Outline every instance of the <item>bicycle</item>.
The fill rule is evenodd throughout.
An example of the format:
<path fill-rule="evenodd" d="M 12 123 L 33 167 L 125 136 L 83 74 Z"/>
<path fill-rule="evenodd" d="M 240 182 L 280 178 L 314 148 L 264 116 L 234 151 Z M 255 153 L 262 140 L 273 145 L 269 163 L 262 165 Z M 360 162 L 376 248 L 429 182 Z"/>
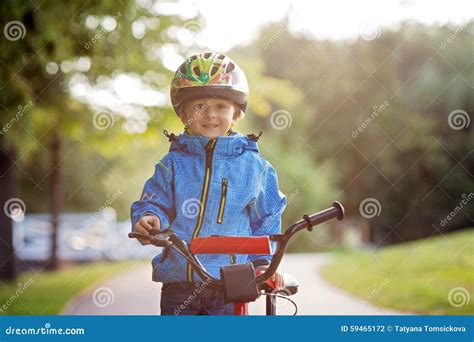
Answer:
<path fill-rule="evenodd" d="M 276 315 L 275 297 L 280 297 L 290 301 L 295 307 L 294 316 L 297 312 L 297 303 L 286 297 L 297 293 L 299 285 L 295 278 L 289 275 L 284 275 L 285 285 L 284 289 L 275 294 L 275 284 L 270 279 L 276 271 L 282 259 L 289 242 L 298 232 L 306 229 L 310 232 L 317 225 L 335 218 L 342 221 L 344 217 L 344 208 L 337 200 L 331 207 L 310 216 L 305 214 L 302 219 L 290 226 L 284 233 L 267 236 L 246 237 L 236 236 L 220 236 L 198 237 L 192 240 L 189 246 L 175 234 L 171 228 L 160 230 L 153 229 L 149 235 L 135 232 L 128 233 L 129 238 L 137 238 L 146 239 L 152 244 L 158 247 L 172 248 L 188 260 L 192 267 L 209 286 L 223 287 L 226 301 L 234 303 L 234 315 L 248 315 L 248 303 L 253 302 L 262 295 L 266 295 L 266 315 Z M 272 255 L 271 241 L 277 242 L 277 246 L 271 262 L 263 273 L 256 274 L 253 263 L 239 264 L 221 267 L 221 279 L 217 279 L 208 273 L 195 254 L 260 254 Z"/>

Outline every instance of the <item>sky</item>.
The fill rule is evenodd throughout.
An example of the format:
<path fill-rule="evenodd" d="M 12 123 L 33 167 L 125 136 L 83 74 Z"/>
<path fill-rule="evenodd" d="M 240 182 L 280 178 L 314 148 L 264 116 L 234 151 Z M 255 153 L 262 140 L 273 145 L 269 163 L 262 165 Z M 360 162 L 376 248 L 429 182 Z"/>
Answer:
<path fill-rule="evenodd" d="M 462 23 L 474 17 L 474 2 L 470 0 L 452 0 L 448 1 L 426 0 L 368 0 L 348 1 L 338 0 L 324 1 L 297 0 L 293 1 L 285 0 L 232 0 L 218 2 L 214 0 L 187 0 L 171 3 L 156 5 L 162 8 L 177 6 L 181 13 L 190 16 L 198 12 L 203 16 L 204 25 L 190 20 L 187 25 L 192 30 L 202 29 L 202 33 L 196 34 L 199 45 L 208 47 L 213 50 L 225 52 L 236 45 L 250 41 L 256 36 L 259 28 L 266 23 L 279 20 L 288 14 L 290 21 L 290 30 L 322 38 L 340 39 L 345 38 L 355 38 L 359 35 L 377 35 L 384 26 L 395 26 L 403 20 L 413 20 L 425 23 Z"/>

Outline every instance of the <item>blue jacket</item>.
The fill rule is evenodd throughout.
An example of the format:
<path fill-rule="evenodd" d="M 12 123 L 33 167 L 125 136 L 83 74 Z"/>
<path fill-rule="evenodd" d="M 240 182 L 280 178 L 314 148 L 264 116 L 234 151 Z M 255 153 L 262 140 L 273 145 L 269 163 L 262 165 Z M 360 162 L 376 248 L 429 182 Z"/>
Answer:
<path fill-rule="evenodd" d="M 171 135 L 172 142 L 169 153 L 155 166 L 155 173 L 145 184 L 141 199 L 131 205 L 131 217 L 132 227 L 144 214 L 153 214 L 160 218 L 162 229 L 171 227 L 178 236 L 187 243 L 197 236 L 205 237 L 213 235 L 254 236 L 276 234 L 281 232 L 281 216 L 287 202 L 286 198 L 279 190 L 275 170 L 259 153 L 255 137 L 246 136 L 234 132 L 229 135 L 211 139 L 198 135 L 193 136 L 185 132 L 177 136 Z M 153 280 L 160 282 L 191 281 L 202 281 L 182 256 L 170 248 L 166 248 L 153 259 Z M 236 263 L 254 262 L 254 264 L 264 264 L 272 260 L 270 255 L 252 255 L 200 254 L 198 258 L 209 272 L 216 278 L 220 278 L 220 267 Z"/>

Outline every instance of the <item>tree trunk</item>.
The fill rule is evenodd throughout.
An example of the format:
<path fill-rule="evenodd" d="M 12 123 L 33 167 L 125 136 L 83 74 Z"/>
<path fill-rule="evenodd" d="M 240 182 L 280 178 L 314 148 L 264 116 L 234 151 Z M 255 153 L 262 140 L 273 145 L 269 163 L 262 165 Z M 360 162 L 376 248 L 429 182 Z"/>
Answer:
<path fill-rule="evenodd" d="M 52 230 L 51 235 L 51 246 L 50 257 L 47 268 L 50 270 L 56 270 L 59 264 L 57 255 L 58 245 L 58 238 L 59 216 L 62 204 L 62 194 L 60 168 L 59 164 L 60 162 L 60 155 L 61 143 L 59 135 L 56 133 L 51 144 L 52 165 L 51 163 L 52 170 L 51 177 L 51 226 Z"/>
<path fill-rule="evenodd" d="M 17 170 L 16 166 L 14 162 L 16 154 L 13 148 L 9 149 L 8 152 L 0 148 L 0 232 L 0 280 L 4 280 L 15 281 L 17 274 L 15 264 L 15 258 L 13 242 L 13 220 L 7 215 L 8 211 L 4 209 L 7 201 L 17 196 L 18 185 Z M 0 147 L 1 145 L 1 138 L 0 140 Z"/>

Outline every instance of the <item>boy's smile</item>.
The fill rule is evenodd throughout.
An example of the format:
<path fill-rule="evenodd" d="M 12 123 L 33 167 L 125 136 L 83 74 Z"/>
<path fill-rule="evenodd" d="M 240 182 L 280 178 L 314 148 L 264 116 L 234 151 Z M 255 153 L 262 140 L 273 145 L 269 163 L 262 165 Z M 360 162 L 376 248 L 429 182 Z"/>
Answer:
<path fill-rule="evenodd" d="M 184 105 L 184 112 L 181 118 L 184 124 L 188 127 L 189 133 L 196 135 L 201 135 L 212 139 L 226 134 L 233 124 L 234 124 L 238 121 L 235 117 L 236 107 L 232 101 L 226 99 L 216 98 L 201 98 L 199 99 L 191 100 Z"/>
<path fill-rule="evenodd" d="M 216 124 L 204 124 L 201 126 L 205 129 L 209 129 L 211 130 L 218 127 L 220 125 Z"/>

